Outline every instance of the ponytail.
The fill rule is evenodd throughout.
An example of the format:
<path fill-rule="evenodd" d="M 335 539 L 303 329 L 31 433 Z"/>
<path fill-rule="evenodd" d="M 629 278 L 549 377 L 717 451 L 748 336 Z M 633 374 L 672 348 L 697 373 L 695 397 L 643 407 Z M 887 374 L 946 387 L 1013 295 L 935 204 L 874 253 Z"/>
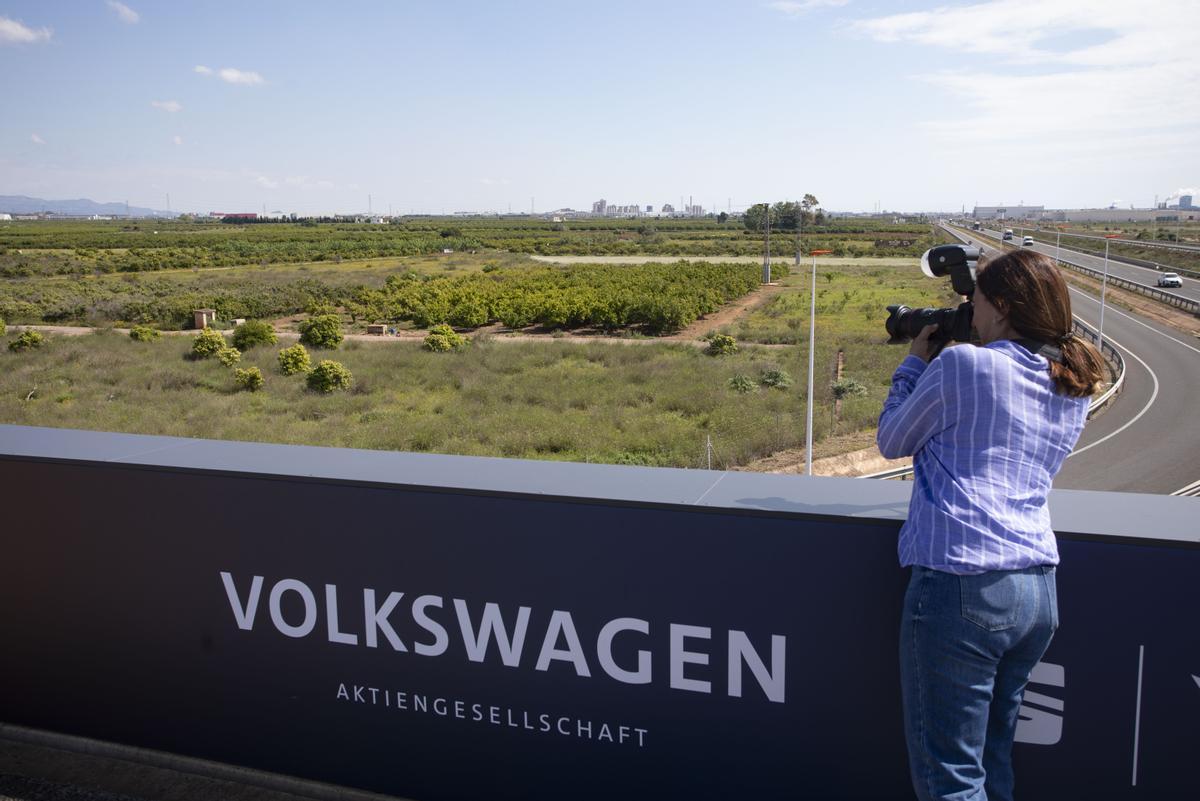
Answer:
<path fill-rule="evenodd" d="M 1104 373 L 1104 364 L 1101 354 L 1094 345 L 1072 334 L 1061 337 L 1060 349 L 1062 353 L 1062 363 L 1050 362 L 1050 374 L 1057 392 L 1073 397 L 1089 397 L 1097 392 L 1102 381 Z"/>

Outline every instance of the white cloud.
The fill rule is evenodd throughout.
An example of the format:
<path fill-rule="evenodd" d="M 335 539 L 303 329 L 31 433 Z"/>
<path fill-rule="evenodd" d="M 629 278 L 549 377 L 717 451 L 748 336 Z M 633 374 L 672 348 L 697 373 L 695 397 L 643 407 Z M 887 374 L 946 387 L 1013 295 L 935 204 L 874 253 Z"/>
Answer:
<path fill-rule="evenodd" d="M 264 83 L 264 79 L 259 73 L 252 71 L 244 71 L 233 68 L 222 68 L 218 74 L 221 79 L 229 83 L 236 84 L 252 85 Z"/>
<path fill-rule="evenodd" d="M 150 105 L 155 108 L 169 112 L 174 113 L 182 110 L 182 106 L 178 101 L 172 100 L 165 101 L 151 101 Z"/>
<path fill-rule="evenodd" d="M 116 14 L 121 21 L 128 24 L 134 24 L 138 23 L 140 19 L 140 15 L 135 11 L 123 3 L 112 0 L 107 0 L 107 4 Z"/>
<path fill-rule="evenodd" d="M 486 177 L 479 179 L 479 183 L 490 186 L 495 185 L 507 185 L 511 182 L 507 179 L 497 179 Z"/>
<path fill-rule="evenodd" d="M 259 174 L 255 176 L 255 183 L 262 188 L 271 189 L 275 189 L 279 187 L 279 183 L 265 175 Z"/>
<path fill-rule="evenodd" d="M 20 22 L 0 15 L 0 44 L 26 44 L 47 41 L 53 36 L 50 28 L 31 29 Z"/>
<path fill-rule="evenodd" d="M 192 69 L 196 73 L 207 76 L 217 75 L 222 80 L 230 84 L 252 85 L 263 84 L 265 80 L 262 75 L 254 71 L 248 71 L 227 67 L 215 71 L 211 68 L 203 65 L 197 65 Z"/>
<path fill-rule="evenodd" d="M 184 141 L 182 137 L 176 134 L 173 138 L 173 143 L 178 146 L 184 145 Z"/>
<path fill-rule="evenodd" d="M 32 133 L 30 138 L 32 143 L 39 145 L 44 145 L 45 141 L 36 133 Z"/>
<path fill-rule="evenodd" d="M 933 136 L 951 146 L 971 147 L 988 141 L 1015 144 L 1040 153 L 1089 151 L 1097 158 L 1118 156 L 1123 148 L 1142 148 L 1154 144 L 1182 152 L 1186 138 L 1180 134 L 1200 128 L 1200 93 L 1179 90 L 1200 82 L 1200 6 L 1192 0 L 1143 0 L 1138 5 L 1119 0 L 990 0 L 967 6 L 945 7 L 862 20 L 851 24 L 851 30 L 881 42 L 907 43 L 944 53 L 957 64 L 954 69 L 911 76 L 945 91 L 955 103 L 923 126 Z M 985 56 L 986 66 L 972 68 L 973 56 Z"/>
<path fill-rule="evenodd" d="M 804 15 L 813 10 L 826 7 L 841 7 L 847 5 L 851 0 L 780 0 L 769 3 L 768 7 L 778 11 L 789 17 L 798 17 Z"/>

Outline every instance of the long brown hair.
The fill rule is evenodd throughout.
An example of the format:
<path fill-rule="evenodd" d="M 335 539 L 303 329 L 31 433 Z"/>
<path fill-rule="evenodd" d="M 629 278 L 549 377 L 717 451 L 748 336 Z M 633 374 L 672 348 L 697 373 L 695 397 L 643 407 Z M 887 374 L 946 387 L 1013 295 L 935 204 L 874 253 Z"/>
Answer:
<path fill-rule="evenodd" d="M 1062 363 L 1050 362 L 1050 374 L 1057 391 L 1074 397 L 1088 397 L 1096 392 L 1103 375 L 1103 362 L 1100 354 L 1094 346 L 1074 335 L 1069 291 L 1052 258 L 1030 250 L 1015 250 L 981 264 L 976 276 L 977 284 L 985 297 L 1007 318 L 1010 325 L 1023 337 L 1060 347 L 1062 354 Z"/>

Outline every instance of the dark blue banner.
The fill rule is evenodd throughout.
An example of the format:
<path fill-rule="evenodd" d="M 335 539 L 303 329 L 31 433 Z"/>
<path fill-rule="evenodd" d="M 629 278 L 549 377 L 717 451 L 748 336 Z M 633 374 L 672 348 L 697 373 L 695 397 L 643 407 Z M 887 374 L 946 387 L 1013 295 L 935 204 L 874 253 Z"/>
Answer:
<path fill-rule="evenodd" d="M 5 722 L 174 752 L 419 799 L 784 798 L 883 799 L 910 797 L 899 706 L 896 633 L 907 572 L 896 567 L 894 522 L 512 496 L 120 466 L 0 460 L 0 483 L 5 489 L 0 632 L 5 650 L 0 707 Z M 1063 537 L 1059 587 L 1062 628 L 1029 687 L 1017 747 L 1018 792 L 1023 799 L 1189 797 L 1200 793 L 1190 760 L 1200 743 L 1200 644 L 1196 632 L 1200 549 Z"/>

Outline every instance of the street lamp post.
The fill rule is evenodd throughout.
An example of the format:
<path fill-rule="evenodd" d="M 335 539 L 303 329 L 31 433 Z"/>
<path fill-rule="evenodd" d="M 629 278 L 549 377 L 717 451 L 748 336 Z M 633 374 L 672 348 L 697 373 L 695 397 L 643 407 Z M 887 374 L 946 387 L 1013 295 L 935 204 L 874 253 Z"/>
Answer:
<path fill-rule="evenodd" d="M 807 394 L 805 466 L 805 475 L 812 476 L 813 411 L 814 374 L 815 360 L 815 304 L 816 290 L 817 256 L 830 254 L 831 250 L 811 250 L 813 258 L 811 280 L 809 354 Z"/>
<path fill-rule="evenodd" d="M 796 208 L 797 217 L 796 218 L 796 247 L 795 264 L 798 268 L 801 262 L 801 251 L 802 243 L 801 236 L 803 212 L 803 207 L 798 200 Z"/>
<path fill-rule="evenodd" d="M 770 249 L 770 202 L 764 204 L 765 208 L 765 236 L 764 251 L 763 274 L 763 284 L 770 284 L 771 280 Z"/>
<path fill-rule="evenodd" d="M 1111 240 L 1115 238 L 1119 238 L 1119 234 L 1105 235 L 1106 240 L 1104 266 L 1100 304 L 1100 309 L 1098 331 L 1098 340 L 1097 347 L 1102 354 L 1104 337 L 1103 333 L 1104 323 L 1104 316 L 1106 301 L 1106 291 L 1108 274 L 1109 258 L 1109 249 Z"/>

